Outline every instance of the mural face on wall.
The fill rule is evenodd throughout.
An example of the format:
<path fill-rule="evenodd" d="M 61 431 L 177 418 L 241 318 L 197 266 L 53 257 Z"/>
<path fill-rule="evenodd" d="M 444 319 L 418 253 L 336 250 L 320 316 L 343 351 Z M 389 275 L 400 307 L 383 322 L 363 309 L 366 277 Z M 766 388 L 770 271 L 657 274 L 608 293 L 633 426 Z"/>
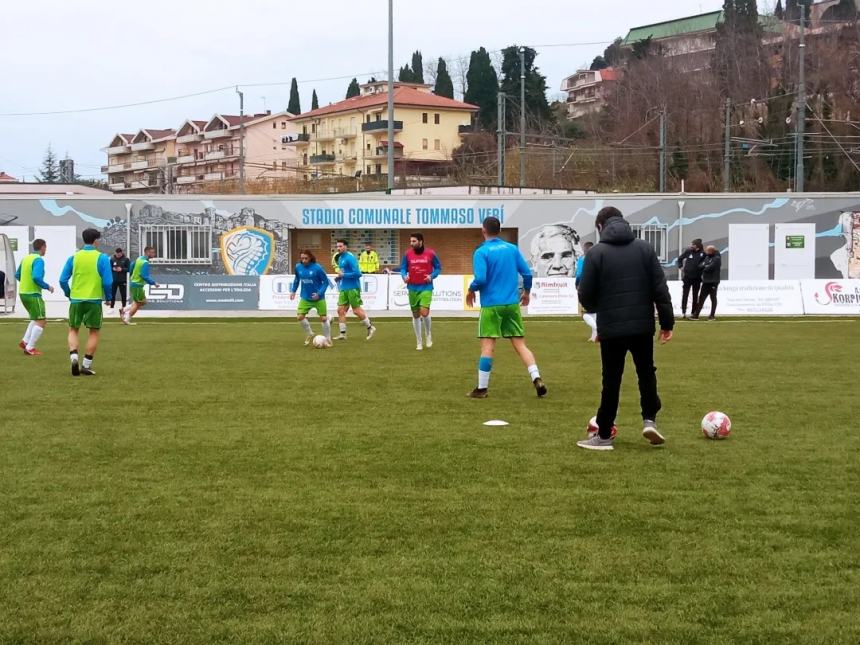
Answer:
<path fill-rule="evenodd" d="M 830 258 L 835 268 L 844 279 L 860 279 L 860 212 L 845 212 L 840 214 L 838 228 L 845 241 L 844 245 L 839 248 L 831 254 Z"/>
<path fill-rule="evenodd" d="M 544 227 L 533 237 L 530 246 L 529 263 L 535 277 L 574 277 L 576 261 L 582 254 L 579 235 L 573 228 L 565 224 L 553 224 Z"/>

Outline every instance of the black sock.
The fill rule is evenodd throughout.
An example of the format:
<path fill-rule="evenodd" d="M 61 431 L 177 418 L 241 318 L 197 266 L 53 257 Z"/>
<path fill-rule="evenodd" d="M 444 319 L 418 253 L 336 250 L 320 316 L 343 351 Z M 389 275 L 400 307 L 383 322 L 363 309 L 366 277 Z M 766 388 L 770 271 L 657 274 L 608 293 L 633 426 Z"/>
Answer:
<path fill-rule="evenodd" d="M 93 360 L 93 355 L 86 354 L 85 357 L 85 359 L 89 360 Z"/>

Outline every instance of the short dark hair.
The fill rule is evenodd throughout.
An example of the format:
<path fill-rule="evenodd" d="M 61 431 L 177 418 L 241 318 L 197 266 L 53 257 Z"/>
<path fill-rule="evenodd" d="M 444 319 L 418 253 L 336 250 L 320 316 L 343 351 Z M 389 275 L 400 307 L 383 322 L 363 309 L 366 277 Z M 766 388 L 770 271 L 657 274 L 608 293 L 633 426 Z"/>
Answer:
<path fill-rule="evenodd" d="M 115 249 L 115 253 L 122 253 L 124 252 L 122 248 L 118 247 Z"/>
<path fill-rule="evenodd" d="M 341 243 L 345 246 L 348 246 L 348 244 L 347 240 L 343 239 L 337 239 L 336 241 L 337 243 Z"/>
<path fill-rule="evenodd" d="M 483 228 L 488 234 L 493 235 L 498 235 L 501 229 L 501 224 L 499 219 L 493 216 L 489 216 L 483 220 Z"/>
<path fill-rule="evenodd" d="M 32 245 L 34 250 L 35 251 L 39 251 L 46 247 L 46 241 L 43 239 L 39 238 L 34 240 Z"/>
<path fill-rule="evenodd" d="M 418 240 L 423 243 L 424 241 L 424 237 L 422 233 L 418 232 L 410 233 L 410 237 Z"/>
<path fill-rule="evenodd" d="M 700 248 L 701 248 L 703 247 L 703 243 L 701 238 L 695 238 L 697 239 L 693 239 L 691 244 Z"/>
<path fill-rule="evenodd" d="M 153 246 L 145 246 L 143 250 L 144 253 L 151 250 L 155 250 Z"/>
<path fill-rule="evenodd" d="M 600 210 L 597 215 L 595 221 L 595 227 L 603 227 L 607 220 L 613 217 L 619 217 L 623 219 L 623 215 L 619 209 L 611 206 L 607 206 Z"/>
<path fill-rule="evenodd" d="M 308 249 L 305 249 L 301 250 L 299 255 L 307 255 L 309 258 L 311 263 L 316 263 L 317 261 L 315 255 Z"/>
<path fill-rule="evenodd" d="M 101 238 L 101 233 L 97 229 L 91 228 L 87 228 L 82 233 L 82 239 L 84 243 L 88 245 L 93 243 L 97 240 Z"/>
<path fill-rule="evenodd" d="M 583 244 L 583 248 L 586 250 L 587 250 L 593 247 L 594 245 L 592 242 L 588 241 Z"/>

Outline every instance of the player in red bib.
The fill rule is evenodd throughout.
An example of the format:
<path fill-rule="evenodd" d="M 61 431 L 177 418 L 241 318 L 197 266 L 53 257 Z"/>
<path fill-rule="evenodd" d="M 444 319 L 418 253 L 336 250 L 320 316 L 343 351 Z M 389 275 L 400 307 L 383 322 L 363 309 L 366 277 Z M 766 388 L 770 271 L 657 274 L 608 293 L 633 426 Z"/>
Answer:
<path fill-rule="evenodd" d="M 432 343 L 430 308 L 432 302 L 433 288 L 433 281 L 441 272 L 442 267 L 438 257 L 434 251 L 424 246 L 424 238 L 422 233 L 413 233 L 410 237 L 410 248 L 403 257 L 400 267 L 400 274 L 407 286 L 410 306 L 413 318 L 413 327 L 417 343 L 416 349 L 420 351 L 425 347 L 432 347 Z M 422 325 L 424 338 L 422 343 Z"/>

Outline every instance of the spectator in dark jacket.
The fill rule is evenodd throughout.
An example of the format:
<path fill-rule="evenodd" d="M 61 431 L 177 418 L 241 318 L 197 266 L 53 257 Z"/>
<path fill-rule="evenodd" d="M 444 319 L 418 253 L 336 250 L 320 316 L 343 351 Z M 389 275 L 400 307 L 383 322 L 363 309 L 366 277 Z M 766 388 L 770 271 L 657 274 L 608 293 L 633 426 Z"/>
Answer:
<path fill-rule="evenodd" d="M 686 319 L 686 315 L 689 296 L 692 290 L 691 313 L 696 309 L 701 283 L 701 271 L 700 264 L 705 256 L 701 239 L 697 238 L 692 241 L 690 246 L 679 257 L 676 263 L 679 269 L 683 287 L 682 294 L 682 302 L 681 306 L 683 318 Z"/>
<path fill-rule="evenodd" d="M 721 256 L 718 250 L 713 246 L 709 246 L 705 251 L 705 256 L 699 265 L 702 271 L 702 285 L 699 300 L 693 312 L 691 320 L 698 320 L 699 316 L 707 298 L 710 297 L 711 301 L 711 308 L 709 320 L 715 320 L 715 316 L 717 305 L 717 292 L 720 281 L 721 267 Z"/>
<path fill-rule="evenodd" d="M 578 442 L 579 447 L 595 450 L 613 450 L 611 431 L 617 412 L 622 378 L 627 352 L 632 354 L 638 376 L 643 422 L 643 436 L 654 445 L 664 444 L 664 438 L 657 431 L 655 420 L 661 404 L 657 391 L 656 370 L 653 360 L 653 340 L 655 329 L 654 310 L 656 306 L 660 324 L 660 341 L 665 343 L 671 340 L 674 321 L 672 305 L 664 272 L 652 246 L 636 237 L 618 209 L 608 206 L 598 213 L 595 224 L 601 240 L 586 256 L 578 292 L 581 303 L 587 311 L 596 313 L 603 373 L 601 403 L 597 414 L 598 434 L 587 440 Z"/>

